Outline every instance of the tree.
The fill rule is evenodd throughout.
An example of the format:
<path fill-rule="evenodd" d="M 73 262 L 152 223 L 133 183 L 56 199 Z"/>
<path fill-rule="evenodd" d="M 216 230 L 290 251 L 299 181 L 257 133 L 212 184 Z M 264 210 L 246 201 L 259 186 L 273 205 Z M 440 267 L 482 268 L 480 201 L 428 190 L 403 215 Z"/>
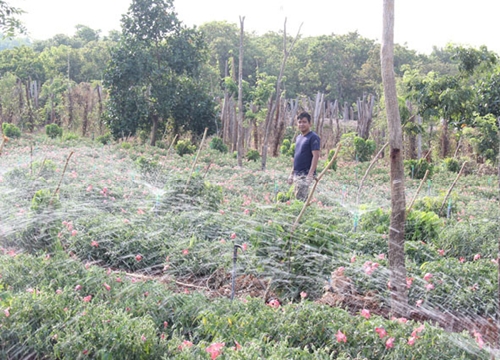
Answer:
<path fill-rule="evenodd" d="M 107 116 L 107 121 L 115 137 L 134 135 L 138 128 L 151 131 L 151 144 L 155 145 L 157 133 L 168 125 L 174 132 L 190 130 L 200 133 L 199 127 L 185 122 L 193 114 L 188 114 L 189 109 L 194 109 L 197 115 L 196 124 L 203 124 L 201 131 L 206 127 L 213 130 L 216 125 L 211 104 L 198 81 L 201 67 L 206 58 L 206 47 L 200 31 L 184 27 L 176 17 L 171 0 L 133 0 L 128 12 L 122 17 L 122 35 L 118 44 L 112 51 L 110 63 L 105 74 L 104 83 L 109 89 L 109 98 Z M 184 114 L 180 108 L 180 104 L 187 107 Z"/>
<path fill-rule="evenodd" d="M 23 34 L 26 33 L 26 29 L 19 19 L 17 17 L 25 12 L 19 8 L 14 7 L 9 5 L 6 1 L 0 0 L 0 32 L 8 37 L 13 37 L 16 32 Z"/>
<path fill-rule="evenodd" d="M 383 33 L 381 51 L 381 66 L 388 126 L 389 130 L 390 158 L 391 204 L 391 210 L 388 253 L 389 257 L 391 302 L 391 310 L 394 316 L 399 317 L 405 316 L 408 302 L 406 290 L 406 275 L 404 245 L 405 219 L 405 196 L 402 131 L 396 88 L 393 57 L 394 53 L 394 0 L 383 0 Z"/>

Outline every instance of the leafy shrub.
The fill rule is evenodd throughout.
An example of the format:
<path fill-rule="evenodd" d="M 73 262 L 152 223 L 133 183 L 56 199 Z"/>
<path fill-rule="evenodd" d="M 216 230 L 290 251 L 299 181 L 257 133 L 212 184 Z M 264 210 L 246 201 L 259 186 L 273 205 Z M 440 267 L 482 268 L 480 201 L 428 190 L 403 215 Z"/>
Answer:
<path fill-rule="evenodd" d="M 354 146 L 356 155 L 359 162 L 363 162 L 368 161 L 370 160 L 375 150 L 376 146 L 375 142 L 374 141 L 369 139 L 365 140 L 361 137 L 355 136 L 354 139 Z"/>
<path fill-rule="evenodd" d="M 138 136 L 139 134 L 139 137 L 141 145 L 145 144 L 149 136 L 148 132 L 145 130 L 140 130 Z"/>
<path fill-rule="evenodd" d="M 460 169 L 460 166 L 459 161 L 453 158 L 449 158 L 449 157 L 443 160 L 445 166 L 447 170 L 448 171 L 458 173 Z"/>
<path fill-rule="evenodd" d="M 96 139 L 96 141 L 105 145 L 111 142 L 111 133 L 106 133 L 106 134 L 98 136 Z"/>
<path fill-rule="evenodd" d="M 46 135 L 50 138 L 55 139 L 53 138 L 60 137 L 61 137 L 63 133 L 63 129 L 56 124 L 55 123 L 53 124 L 49 124 L 45 126 Z"/>
<path fill-rule="evenodd" d="M 213 137 L 210 142 L 209 145 L 210 148 L 218 151 L 222 153 L 226 153 L 228 152 L 228 148 L 226 144 L 224 144 L 223 140 L 219 137 Z"/>
<path fill-rule="evenodd" d="M 247 160 L 248 161 L 253 161 L 255 162 L 260 159 L 260 154 L 257 150 L 253 149 L 252 149 L 248 151 L 245 157 Z"/>
<path fill-rule="evenodd" d="M 427 170 L 429 170 L 429 173 L 427 177 L 429 179 L 432 177 L 434 169 L 434 165 L 428 162 L 423 158 L 418 160 L 414 159 L 404 160 L 404 164 L 407 169 L 407 172 L 409 176 L 415 179 L 423 179 Z"/>
<path fill-rule="evenodd" d="M 325 163 L 324 167 L 326 167 L 329 163 L 335 154 L 335 149 L 331 149 L 328 154 L 328 157 Z M 337 171 L 337 159 L 332 163 L 331 168 L 333 171 Z"/>
<path fill-rule="evenodd" d="M 4 135 L 10 138 L 18 138 L 21 136 L 21 132 L 19 128 L 13 124 L 8 123 L 4 122 L 3 124 L 2 122 L 2 130 Z"/>
<path fill-rule="evenodd" d="M 187 154 L 193 154 L 196 150 L 196 146 L 193 144 L 188 140 L 179 140 L 176 145 L 175 148 L 177 154 L 182 157 L 183 156 Z"/>
<path fill-rule="evenodd" d="M 76 134 L 71 132 L 67 132 L 63 137 L 63 141 L 67 141 L 78 140 L 79 138 L 80 137 Z"/>
<path fill-rule="evenodd" d="M 158 167 L 158 162 L 144 156 L 139 156 L 134 162 L 138 165 L 142 172 L 147 173 L 149 173 L 155 171 Z"/>
<path fill-rule="evenodd" d="M 60 203 L 57 195 L 53 197 L 52 192 L 48 189 L 42 189 L 37 191 L 36 191 L 32 199 L 30 209 L 35 212 L 39 213 L 47 209 L 51 206 L 54 208 L 60 207 Z"/>
<path fill-rule="evenodd" d="M 131 149 L 132 145 L 128 142 L 122 142 L 120 146 L 122 147 L 120 148 L 127 150 Z"/>
<path fill-rule="evenodd" d="M 295 143 L 290 143 L 292 142 L 288 139 L 286 137 L 283 141 L 281 146 L 280 149 L 281 154 L 285 155 L 286 156 L 293 157 L 295 152 Z"/>

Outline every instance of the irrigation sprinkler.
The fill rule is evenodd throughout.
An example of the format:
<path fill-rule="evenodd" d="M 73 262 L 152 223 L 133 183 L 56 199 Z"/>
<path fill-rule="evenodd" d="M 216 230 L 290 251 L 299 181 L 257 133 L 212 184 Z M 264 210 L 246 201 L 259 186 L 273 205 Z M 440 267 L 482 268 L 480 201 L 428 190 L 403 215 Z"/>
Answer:
<path fill-rule="evenodd" d="M 237 254 L 238 248 L 243 249 L 242 246 L 238 244 L 234 244 L 233 259 L 232 277 L 231 292 L 231 302 L 234 298 L 235 292 L 235 284 L 236 272 L 237 258 Z"/>

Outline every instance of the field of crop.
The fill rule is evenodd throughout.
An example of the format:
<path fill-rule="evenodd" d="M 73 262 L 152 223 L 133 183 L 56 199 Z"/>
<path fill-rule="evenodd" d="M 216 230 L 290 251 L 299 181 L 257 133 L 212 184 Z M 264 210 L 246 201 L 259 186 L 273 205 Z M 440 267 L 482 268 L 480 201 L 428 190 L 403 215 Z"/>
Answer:
<path fill-rule="evenodd" d="M 292 161 L 284 156 L 269 159 L 265 172 L 260 169 L 260 161 L 248 161 L 240 168 L 232 154 L 223 154 L 205 145 L 195 163 L 195 154 L 180 156 L 172 150 L 127 143 L 102 144 L 88 139 L 53 140 L 39 133 L 8 142 L 0 159 L 0 357 L 10 359 L 174 359 L 488 359 L 497 354 L 494 322 L 497 310 L 499 221 L 498 178 L 473 166 L 457 182 L 448 199 L 444 196 L 458 174 L 436 161 L 433 176 L 424 183 L 407 218 L 405 243 L 409 305 L 407 318 L 389 317 L 388 267 L 387 252 L 390 200 L 388 158 L 380 159 L 366 177 L 362 189 L 357 191 L 370 162 L 359 163 L 340 157 L 335 171 L 329 170 L 318 185 L 313 200 L 292 235 L 292 226 L 304 204 L 292 199 L 286 182 Z M 413 199 L 422 180 L 406 176 L 407 205 Z"/>

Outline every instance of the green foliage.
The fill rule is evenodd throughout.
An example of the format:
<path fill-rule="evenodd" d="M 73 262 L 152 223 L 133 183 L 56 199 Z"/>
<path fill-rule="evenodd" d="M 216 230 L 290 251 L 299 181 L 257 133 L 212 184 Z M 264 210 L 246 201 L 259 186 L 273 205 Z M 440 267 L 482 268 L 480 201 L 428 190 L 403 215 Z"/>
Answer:
<path fill-rule="evenodd" d="M 18 138 L 21 136 L 21 132 L 19 128 L 16 125 L 4 122 L 2 124 L 2 130 L 4 135 L 10 138 Z"/>
<path fill-rule="evenodd" d="M 111 142 L 111 133 L 106 133 L 106 134 L 98 136 L 96 139 L 96 141 L 104 145 L 106 145 Z"/>
<path fill-rule="evenodd" d="M 245 157 L 247 160 L 248 161 L 253 161 L 255 162 L 260 159 L 260 155 L 259 151 L 254 149 L 250 149 L 245 156 Z"/>
<path fill-rule="evenodd" d="M 460 164 L 458 160 L 453 158 L 448 158 L 450 157 L 443 159 L 443 162 L 446 168 L 446 170 L 451 172 L 458 173 L 460 169 Z"/>
<path fill-rule="evenodd" d="M 434 171 L 434 165 L 422 158 L 417 160 L 415 159 L 404 160 L 404 164 L 406 168 L 408 176 L 415 179 L 423 179 L 427 170 L 429 170 L 429 175 L 428 173 L 427 179 L 431 179 Z"/>
<path fill-rule="evenodd" d="M 139 156 L 135 161 L 135 162 L 143 173 L 149 173 L 153 172 L 157 169 L 159 165 L 158 162 L 152 159 L 145 156 Z"/>
<path fill-rule="evenodd" d="M 50 138 L 55 139 L 53 138 L 60 137 L 61 137 L 63 133 L 63 129 L 56 124 L 55 123 L 53 124 L 49 124 L 45 126 L 46 135 Z"/>
<path fill-rule="evenodd" d="M 180 156 L 192 154 L 196 151 L 196 146 L 193 144 L 191 144 L 191 141 L 186 139 L 187 140 L 179 140 L 175 146 L 176 153 Z"/>
<path fill-rule="evenodd" d="M 141 145 L 144 145 L 146 142 L 149 136 L 148 132 L 145 130 L 140 130 L 139 133 L 139 137 Z"/>
<path fill-rule="evenodd" d="M 63 141 L 69 141 L 78 140 L 79 138 L 80 137 L 76 134 L 71 132 L 67 132 L 69 133 L 64 134 L 63 139 Z"/>
<path fill-rule="evenodd" d="M 290 143 L 292 142 L 288 139 L 286 137 L 283 141 L 281 146 L 280 149 L 281 154 L 282 154 L 289 157 L 294 157 L 295 149 L 295 143 Z"/>
<path fill-rule="evenodd" d="M 498 154 L 499 143 L 498 136 L 498 127 L 496 119 L 491 113 L 485 116 L 476 115 L 472 122 L 471 126 L 463 127 L 463 135 L 470 143 L 477 157 L 483 160 L 488 160 L 492 162 L 496 162 Z"/>
<path fill-rule="evenodd" d="M 31 205 L 30 209 L 35 212 L 40 213 L 46 210 L 50 207 L 54 209 L 60 207 L 60 202 L 58 196 L 53 196 L 52 192 L 48 189 L 43 189 L 36 191 L 31 201 Z"/>
<path fill-rule="evenodd" d="M 375 142 L 374 141 L 369 139 L 365 140 L 362 138 L 357 136 L 355 137 L 354 138 L 354 145 L 356 156 L 358 161 L 361 162 L 369 161 L 371 158 L 375 150 L 376 146 Z"/>
<path fill-rule="evenodd" d="M 228 152 L 228 148 L 226 144 L 225 145 L 221 137 L 213 137 L 210 142 L 209 145 L 210 148 L 218 151 L 222 153 L 226 153 Z"/>
<path fill-rule="evenodd" d="M 288 191 L 284 192 L 278 192 L 277 195 L 276 200 L 279 202 L 286 202 L 291 200 L 294 199 L 294 187 L 292 186 L 290 187 L 289 187 Z"/>
<path fill-rule="evenodd" d="M 326 167 L 328 165 L 335 154 L 335 149 L 330 149 L 328 153 L 328 156 L 324 166 Z M 332 163 L 331 168 L 333 171 L 337 171 L 337 159 Z"/>
<path fill-rule="evenodd" d="M 121 148 L 125 150 L 129 150 L 133 147 L 132 146 L 129 142 L 122 142 L 120 145 Z"/>

